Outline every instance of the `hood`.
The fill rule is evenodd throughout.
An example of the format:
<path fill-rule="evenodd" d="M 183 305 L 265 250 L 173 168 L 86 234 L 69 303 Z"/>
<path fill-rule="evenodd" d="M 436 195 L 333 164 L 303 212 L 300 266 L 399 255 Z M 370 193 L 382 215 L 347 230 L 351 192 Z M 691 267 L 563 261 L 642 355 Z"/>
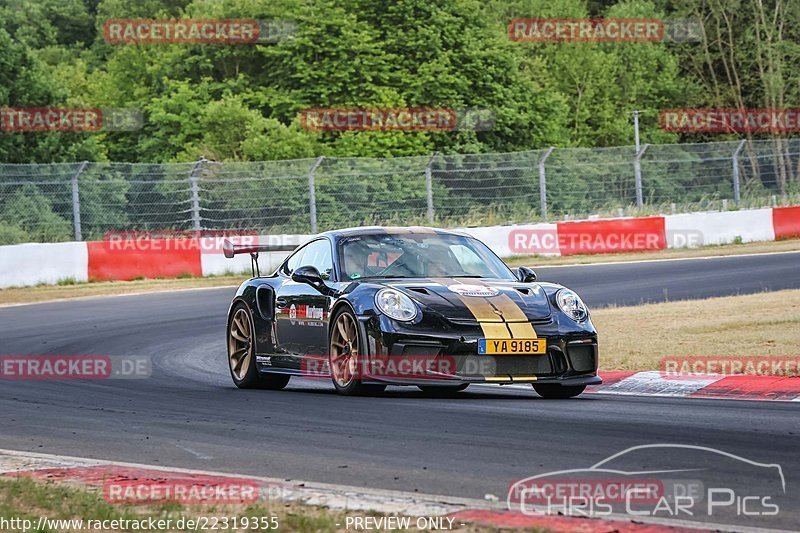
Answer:
<path fill-rule="evenodd" d="M 549 318 L 551 313 L 550 305 L 544 289 L 535 283 L 523 283 L 511 281 L 468 278 L 435 278 L 431 279 L 392 279 L 383 281 L 371 280 L 377 284 L 398 289 L 430 310 L 440 314 L 447 319 L 463 322 L 519 322 L 538 321 Z"/>

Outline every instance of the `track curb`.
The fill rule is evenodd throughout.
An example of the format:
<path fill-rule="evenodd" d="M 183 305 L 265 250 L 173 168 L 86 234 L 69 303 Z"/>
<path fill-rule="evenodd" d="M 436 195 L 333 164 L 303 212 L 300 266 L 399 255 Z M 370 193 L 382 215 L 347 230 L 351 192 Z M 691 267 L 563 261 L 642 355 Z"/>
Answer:
<path fill-rule="evenodd" d="M 705 374 L 681 375 L 671 375 L 658 371 L 634 372 L 602 372 L 598 374 L 603 378 L 604 384 L 588 387 L 587 392 L 603 394 L 654 396 L 661 397 L 683 397 L 700 398 L 800 402 L 800 377 Z"/>
<path fill-rule="evenodd" d="M 733 527 L 714 524 L 689 524 L 664 520 L 645 523 L 621 517 L 605 519 L 556 516 L 531 516 L 505 510 L 502 502 L 367 488 L 251 476 L 241 476 L 228 473 L 147 465 L 0 449 L 0 476 L 23 476 L 103 490 L 104 483 L 111 481 L 154 483 L 169 481 L 187 481 L 192 483 L 214 485 L 214 479 L 227 480 L 235 479 L 257 483 L 261 489 L 259 500 L 277 500 L 349 511 L 375 511 L 387 514 L 399 514 L 411 516 L 446 516 L 454 519 L 454 525 L 463 527 L 471 524 L 502 528 L 539 528 L 555 532 L 612 533 L 677 533 L 685 531 L 742 531 Z"/>

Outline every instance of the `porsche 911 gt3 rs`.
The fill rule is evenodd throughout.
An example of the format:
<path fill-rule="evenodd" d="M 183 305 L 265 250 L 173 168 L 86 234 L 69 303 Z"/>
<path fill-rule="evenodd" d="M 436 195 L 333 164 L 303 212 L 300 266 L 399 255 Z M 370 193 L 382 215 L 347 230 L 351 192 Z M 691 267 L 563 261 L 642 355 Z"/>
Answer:
<path fill-rule="evenodd" d="M 282 389 L 293 376 L 330 378 L 337 391 L 345 395 L 380 392 L 388 385 L 414 385 L 433 392 L 460 391 L 472 383 L 529 383 L 544 398 L 567 398 L 579 395 L 588 384 L 599 384 L 597 334 L 586 306 L 573 290 L 551 283 L 537 282 L 534 271 L 523 266 L 513 271 L 485 245 L 467 234 L 423 227 L 398 228 L 364 227 L 325 232 L 294 250 L 275 272 L 267 276 L 257 275 L 257 253 L 275 249 L 269 245 L 241 246 L 225 243 L 225 256 L 251 252 L 254 263 L 254 277 L 242 283 L 232 301 L 227 322 L 227 342 L 230 373 L 237 387 Z"/>

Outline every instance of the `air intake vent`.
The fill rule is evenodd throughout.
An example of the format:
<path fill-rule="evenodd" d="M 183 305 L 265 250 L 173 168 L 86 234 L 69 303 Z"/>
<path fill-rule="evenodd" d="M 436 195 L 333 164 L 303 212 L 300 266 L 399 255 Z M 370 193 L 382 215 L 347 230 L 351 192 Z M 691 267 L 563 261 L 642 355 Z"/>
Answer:
<path fill-rule="evenodd" d="M 408 290 L 416 292 L 421 294 L 428 295 L 430 294 L 427 289 L 426 289 L 422 287 L 409 287 Z"/>
<path fill-rule="evenodd" d="M 530 290 L 528 288 L 524 287 L 515 287 L 516 290 L 522 294 L 526 295 L 530 294 Z"/>

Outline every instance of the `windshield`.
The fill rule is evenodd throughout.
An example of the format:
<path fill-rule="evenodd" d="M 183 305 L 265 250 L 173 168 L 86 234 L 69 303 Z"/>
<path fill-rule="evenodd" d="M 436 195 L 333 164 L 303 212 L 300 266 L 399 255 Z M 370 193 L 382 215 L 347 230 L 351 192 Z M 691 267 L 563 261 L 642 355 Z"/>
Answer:
<path fill-rule="evenodd" d="M 378 234 L 353 237 L 343 240 L 340 246 L 340 261 L 345 279 L 355 279 L 373 277 L 423 278 L 450 277 L 498 278 L 512 280 L 516 279 L 508 267 L 482 243 L 471 237 L 452 235 L 428 234 L 406 234 L 396 235 Z"/>

